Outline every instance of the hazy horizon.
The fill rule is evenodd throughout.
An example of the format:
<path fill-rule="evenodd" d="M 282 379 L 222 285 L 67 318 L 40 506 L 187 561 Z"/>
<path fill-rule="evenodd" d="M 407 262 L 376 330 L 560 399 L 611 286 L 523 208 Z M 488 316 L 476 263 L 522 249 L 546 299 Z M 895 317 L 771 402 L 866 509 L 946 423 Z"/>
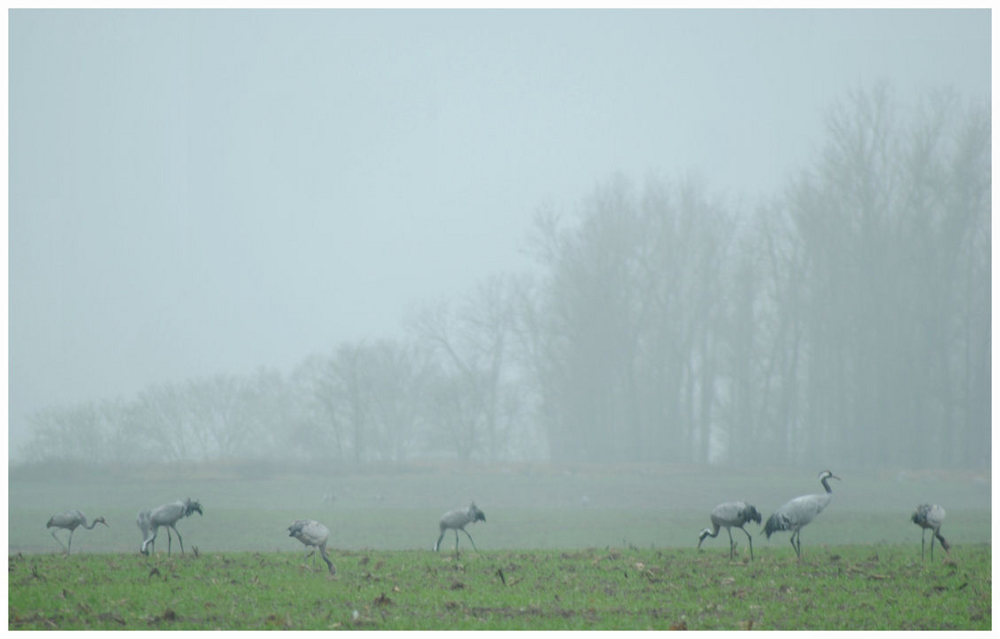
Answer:
<path fill-rule="evenodd" d="M 456 298 L 489 276 L 532 268 L 522 249 L 534 215 L 541 205 L 569 211 L 615 173 L 640 183 L 647 175 L 700 177 L 708 193 L 747 209 L 779 192 L 786 179 L 807 168 L 823 137 L 827 109 L 850 93 L 884 80 L 904 97 L 951 86 L 965 99 L 988 103 L 991 93 L 991 30 L 989 10 L 767 11 L 698 10 L 588 11 L 148 11 L 12 10 L 9 14 L 9 456 L 28 439 L 26 416 L 48 406 L 133 395 L 151 384 L 273 367 L 285 373 L 308 356 L 350 341 L 400 336 L 405 311 L 415 303 Z"/>

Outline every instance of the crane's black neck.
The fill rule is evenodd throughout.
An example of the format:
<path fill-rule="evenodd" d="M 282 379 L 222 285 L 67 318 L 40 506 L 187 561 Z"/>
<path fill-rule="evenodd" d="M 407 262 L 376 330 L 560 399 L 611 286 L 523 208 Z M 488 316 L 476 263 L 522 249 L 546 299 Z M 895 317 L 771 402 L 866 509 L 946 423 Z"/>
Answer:
<path fill-rule="evenodd" d="M 829 484 L 828 485 L 829 476 L 824 476 L 821 481 L 827 493 L 832 494 L 832 490 Z"/>

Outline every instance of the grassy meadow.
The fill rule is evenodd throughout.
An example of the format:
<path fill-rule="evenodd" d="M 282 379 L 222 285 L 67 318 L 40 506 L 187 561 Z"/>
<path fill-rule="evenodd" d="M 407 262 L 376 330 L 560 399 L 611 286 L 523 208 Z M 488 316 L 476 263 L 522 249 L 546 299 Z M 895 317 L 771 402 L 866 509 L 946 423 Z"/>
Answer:
<path fill-rule="evenodd" d="M 744 533 L 735 530 L 738 558 L 730 562 L 725 530 L 696 552 L 697 536 L 715 503 L 742 498 L 754 503 L 765 517 L 792 496 L 822 491 L 814 470 L 774 469 L 713 473 L 694 468 L 552 468 L 540 466 L 446 469 L 430 466 L 394 471 L 327 474 L 285 472 L 261 473 L 193 466 L 182 469 L 148 469 L 138 476 L 118 471 L 66 481 L 52 476 L 11 476 L 9 483 L 9 628 L 207 629 L 326 628 L 419 629 L 594 629 L 687 627 L 693 629 L 975 629 L 991 627 L 990 477 L 966 473 L 863 473 L 835 468 L 834 501 L 802 534 L 802 560 L 797 562 L 786 532 L 769 539 L 752 523 L 755 561 L 750 562 Z M 178 522 L 187 553 L 179 557 L 177 538 L 168 558 L 166 532 L 161 530 L 154 557 L 140 557 L 135 512 L 186 496 L 201 500 L 205 513 Z M 914 507 L 925 500 L 943 504 L 949 512 L 941 533 L 953 544 L 950 556 L 936 549 L 934 562 L 920 558 L 920 529 L 907 520 Z M 331 528 L 331 556 L 339 572 L 332 578 L 315 556 L 303 565 L 302 546 L 284 528 L 298 518 L 316 518 Z M 457 556 L 452 532 L 445 537 L 440 554 L 431 552 L 441 512 L 474 500 L 488 520 L 468 527 L 480 551 L 474 553 L 463 534 Z M 44 526 L 49 516 L 70 508 L 105 517 L 111 526 L 75 532 L 72 556 L 66 557 Z"/>
<path fill-rule="evenodd" d="M 745 554 L 731 563 L 726 552 L 629 548 L 439 553 L 424 551 L 338 551 L 332 554 L 339 573 L 332 578 L 315 558 L 303 563 L 302 553 L 221 553 L 145 558 L 134 554 L 16 555 L 9 559 L 9 629 L 423 629 L 794 629 L 989 629 L 991 625 L 990 546 L 963 546 L 953 559 L 922 562 L 906 548 L 850 546 L 816 549 L 798 563 L 790 553 L 766 553 L 751 562 Z"/>

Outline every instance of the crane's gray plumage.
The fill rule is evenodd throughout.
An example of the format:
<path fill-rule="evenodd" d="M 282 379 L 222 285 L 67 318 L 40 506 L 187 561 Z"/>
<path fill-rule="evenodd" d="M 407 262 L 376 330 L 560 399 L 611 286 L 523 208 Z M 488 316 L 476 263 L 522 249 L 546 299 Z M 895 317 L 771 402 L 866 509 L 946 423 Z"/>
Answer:
<path fill-rule="evenodd" d="M 314 553 L 317 547 L 320 551 L 320 555 L 327 564 L 331 575 L 336 575 L 336 568 L 328 556 L 326 546 L 330 533 L 326 526 L 315 520 L 296 520 L 288 529 L 290 537 L 294 537 L 306 546 L 305 560 Z"/>
<path fill-rule="evenodd" d="M 712 528 L 706 528 L 701 531 L 698 545 L 698 549 L 706 537 L 716 537 L 721 527 L 725 527 L 729 536 L 730 544 L 730 559 L 734 556 L 735 545 L 731 533 L 731 527 L 736 527 L 743 531 L 748 537 L 751 559 L 753 559 L 752 537 L 744 528 L 745 524 L 751 522 L 761 523 L 762 517 L 755 507 L 744 501 L 734 501 L 720 504 L 714 508 L 710 514 L 710 519 L 712 523 Z"/>
<path fill-rule="evenodd" d="M 64 549 L 67 555 L 70 554 L 73 533 L 79 527 L 89 530 L 93 529 L 96 524 L 100 523 L 109 527 L 103 517 L 98 517 L 88 524 L 85 515 L 78 510 L 74 510 L 51 516 L 46 525 L 47 528 L 51 528 L 66 529 L 70 531 L 68 545 L 64 545 L 56 535 L 56 530 L 50 531 L 53 537 Z"/>
<path fill-rule="evenodd" d="M 940 528 L 945 518 L 945 510 L 940 505 L 925 504 L 919 505 L 911 517 L 911 521 L 922 527 L 922 559 L 924 558 L 925 540 L 926 531 L 930 528 L 933 532 L 931 546 L 931 558 L 933 561 L 933 550 L 935 537 L 939 540 L 946 553 L 950 553 L 950 545 L 940 533 Z"/>
<path fill-rule="evenodd" d="M 457 553 L 459 543 L 458 532 L 460 530 L 468 536 L 475 550 L 478 551 L 471 535 L 465 528 L 467 524 L 479 521 L 486 522 L 485 514 L 477 508 L 474 501 L 469 507 L 453 510 L 446 513 L 442 516 L 439 523 L 440 535 L 434 546 L 434 550 L 438 551 L 446 531 L 449 529 L 455 530 L 456 543 L 455 548 Z"/>
<path fill-rule="evenodd" d="M 171 528 L 178 537 L 182 554 L 184 553 L 182 538 L 175 526 L 176 522 L 180 519 L 191 515 L 195 512 L 203 514 L 202 507 L 197 500 L 186 499 L 163 505 L 149 511 L 139 511 L 137 518 L 137 524 L 143 532 L 145 538 L 140 551 L 144 554 L 148 554 L 147 548 L 155 542 L 159 527 L 163 526 L 167 528 L 168 538 L 168 556 L 170 555 L 172 542 L 170 532 Z"/>
<path fill-rule="evenodd" d="M 767 521 L 765 525 L 765 532 L 768 538 L 775 532 L 792 530 L 790 541 L 799 559 L 801 556 L 801 547 L 800 534 L 801 528 L 811 522 L 830 502 L 832 498 L 832 491 L 828 483 L 828 479 L 841 479 L 827 470 L 819 473 L 819 478 L 825 489 L 826 493 L 801 496 L 791 500 L 779 508 Z"/>

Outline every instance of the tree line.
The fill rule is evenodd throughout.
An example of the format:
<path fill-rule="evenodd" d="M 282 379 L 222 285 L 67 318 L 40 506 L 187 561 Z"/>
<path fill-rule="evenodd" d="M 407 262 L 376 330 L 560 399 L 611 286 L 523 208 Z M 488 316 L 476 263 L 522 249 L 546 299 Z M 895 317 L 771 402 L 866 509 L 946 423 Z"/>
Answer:
<path fill-rule="evenodd" d="M 537 262 L 530 274 L 495 274 L 460 299 L 413 310 L 403 339 L 344 343 L 304 360 L 287 376 L 271 370 L 150 386 L 135 397 L 52 407 L 29 416 L 33 436 L 25 457 L 109 462 L 267 457 L 332 459 L 362 463 L 427 458 L 577 462 L 654 462 L 879 466 L 988 467 L 990 463 L 991 125 L 988 107 L 971 107 L 949 91 L 932 92 L 904 106 L 886 84 L 851 94 L 829 110 L 824 144 L 810 165 L 754 210 L 740 210 L 710 196 L 699 180 L 649 178 L 639 187 L 624 176 L 611 177 L 572 211 L 539 210 L 526 248 Z"/>

